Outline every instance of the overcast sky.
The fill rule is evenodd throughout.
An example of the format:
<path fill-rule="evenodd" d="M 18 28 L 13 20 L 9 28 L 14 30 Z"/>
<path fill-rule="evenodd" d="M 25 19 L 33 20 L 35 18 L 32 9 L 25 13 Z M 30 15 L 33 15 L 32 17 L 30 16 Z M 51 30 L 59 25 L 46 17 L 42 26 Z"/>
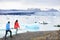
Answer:
<path fill-rule="evenodd" d="M 60 0 L 0 0 L 0 9 L 21 9 L 34 8 L 42 8 L 40 9 L 51 8 L 60 9 Z"/>

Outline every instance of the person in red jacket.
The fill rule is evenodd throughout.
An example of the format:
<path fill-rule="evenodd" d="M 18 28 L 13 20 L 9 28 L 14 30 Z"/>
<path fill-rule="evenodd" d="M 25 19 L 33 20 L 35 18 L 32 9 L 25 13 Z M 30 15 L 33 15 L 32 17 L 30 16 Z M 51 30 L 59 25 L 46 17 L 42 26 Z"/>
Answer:
<path fill-rule="evenodd" d="M 20 28 L 18 21 L 17 19 L 14 24 L 14 29 L 16 29 L 16 36 L 17 34 L 18 28 Z"/>

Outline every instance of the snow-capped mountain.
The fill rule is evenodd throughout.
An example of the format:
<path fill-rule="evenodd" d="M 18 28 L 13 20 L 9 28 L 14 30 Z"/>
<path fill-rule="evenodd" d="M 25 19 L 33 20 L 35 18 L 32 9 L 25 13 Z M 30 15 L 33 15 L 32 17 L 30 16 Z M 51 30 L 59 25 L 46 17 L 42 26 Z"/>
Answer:
<path fill-rule="evenodd" d="M 40 9 L 41 10 L 37 9 L 33 9 L 21 10 L 11 9 L 13 10 L 0 10 L 0 15 L 33 15 L 46 16 L 60 16 L 60 11 L 55 9 L 42 10 Z"/>

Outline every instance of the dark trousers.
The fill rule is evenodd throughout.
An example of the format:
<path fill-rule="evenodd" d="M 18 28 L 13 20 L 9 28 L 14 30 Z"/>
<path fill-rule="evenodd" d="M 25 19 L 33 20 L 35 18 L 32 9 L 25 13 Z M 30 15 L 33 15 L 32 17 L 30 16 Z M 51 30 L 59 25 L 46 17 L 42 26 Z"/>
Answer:
<path fill-rule="evenodd" d="M 6 30 L 5 39 L 7 36 L 8 32 L 10 32 L 10 37 L 12 37 L 12 31 L 10 30 Z"/>

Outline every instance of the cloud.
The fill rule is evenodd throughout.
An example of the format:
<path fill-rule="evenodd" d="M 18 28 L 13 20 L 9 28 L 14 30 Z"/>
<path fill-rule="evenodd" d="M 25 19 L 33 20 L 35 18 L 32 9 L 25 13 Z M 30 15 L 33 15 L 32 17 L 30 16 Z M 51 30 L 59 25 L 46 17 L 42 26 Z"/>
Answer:
<path fill-rule="evenodd" d="M 0 2 L 7 1 L 21 1 L 19 0 L 0 0 Z"/>
<path fill-rule="evenodd" d="M 21 8 L 60 8 L 60 0 L 0 0 L 0 8 L 18 8 L 18 9 Z M 5 6 L 6 7 L 4 7 L 4 6 Z"/>
<path fill-rule="evenodd" d="M 60 6 L 60 0 L 21 0 L 23 4 L 31 7 L 37 7 L 40 8 L 38 7 L 47 8 L 59 8 Z"/>
<path fill-rule="evenodd" d="M 60 5 L 60 0 L 26 0 L 22 1 L 24 4 L 33 5 L 31 4 L 38 5 L 47 5 L 54 6 L 58 5 L 56 6 Z"/>

